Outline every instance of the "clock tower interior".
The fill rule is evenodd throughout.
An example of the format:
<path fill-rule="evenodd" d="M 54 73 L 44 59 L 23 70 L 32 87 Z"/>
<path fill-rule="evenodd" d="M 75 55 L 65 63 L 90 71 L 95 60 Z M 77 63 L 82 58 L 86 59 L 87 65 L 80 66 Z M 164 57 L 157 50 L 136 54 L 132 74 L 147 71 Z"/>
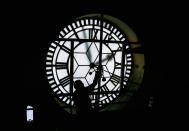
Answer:
<path fill-rule="evenodd" d="M 21 44 L 24 63 L 22 71 L 23 75 L 22 91 L 23 103 L 21 108 L 22 112 L 21 118 L 24 125 L 25 130 L 42 130 L 46 129 L 54 131 L 82 128 L 86 128 L 85 124 L 90 126 L 90 129 L 94 128 L 98 129 L 98 126 L 111 127 L 122 129 L 120 125 L 124 125 L 136 123 L 144 123 L 146 124 L 160 117 L 157 113 L 162 112 L 162 106 L 160 106 L 160 96 L 167 98 L 165 95 L 168 89 L 166 88 L 169 84 L 165 84 L 167 80 L 164 67 L 167 62 L 165 55 L 168 47 L 163 48 L 163 42 L 161 40 L 160 31 L 161 25 L 159 17 L 155 10 L 151 9 L 154 15 L 153 15 L 139 6 L 124 6 L 119 4 L 120 9 L 112 5 L 100 6 L 96 9 L 95 6 L 84 6 L 69 7 L 73 9 L 59 7 L 61 8 L 43 8 L 39 7 L 34 10 L 31 8 L 26 9 L 27 15 L 20 24 L 21 30 L 22 40 Z M 86 118 L 84 117 L 79 118 L 74 115 L 69 113 L 72 109 L 66 110 L 58 99 L 55 99 L 47 78 L 46 66 L 47 53 L 52 42 L 59 38 L 59 33 L 63 27 L 65 27 L 75 20 L 75 19 L 89 14 L 103 14 L 111 16 L 120 20 L 127 24 L 130 27 L 137 37 L 137 41 L 130 41 L 131 45 L 132 63 L 132 69 L 135 69 L 135 72 L 130 71 L 136 75 L 132 79 L 136 80 L 140 79 L 140 85 L 136 86 L 139 83 L 131 83 L 127 85 L 133 88 L 136 87 L 137 89 L 125 104 L 124 97 L 120 99 L 118 104 L 109 102 L 110 106 L 104 109 L 104 111 L 95 112 Z M 77 64 L 82 68 L 82 64 L 79 65 L 76 57 L 81 57 L 81 55 L 74 55 L 73 59 L 71 55 L 68 59 L 68 67 L 71 64 Z M 98 62 L 92 62 L 86 67 L 93 70 Z M 111 80 L 111 76 L 106 76 L 100 82 Z M 85 43 L 76 46 L 74 51 L 79 50 Z M 111 48 L 107 46 L 107 51 L 111 52 Z M 95 54 L 94 48 L 91 54 L 94 56 Z M 71 68 L 67 71 L 74 73 L 74 72 Z M 95 71 L 91 72 L 93 77 Z M 83 73 L 78 71 L 78 75 Z M 125 78 L 121 78 L 123 82 Z M 84 85 L 88 85 L 86 81 Z M 165 92 L 161 91 L 165 88 Z M 86 79 L 82 78 L 83 82 Z M 116 25 L 119 26 L 120 22 Z M 72 86 L 74 84 L 72 80 Z M 78 68 L 75 73 L 77 73 Z M 68 96 L 67 98 L 72 98 Z"/>

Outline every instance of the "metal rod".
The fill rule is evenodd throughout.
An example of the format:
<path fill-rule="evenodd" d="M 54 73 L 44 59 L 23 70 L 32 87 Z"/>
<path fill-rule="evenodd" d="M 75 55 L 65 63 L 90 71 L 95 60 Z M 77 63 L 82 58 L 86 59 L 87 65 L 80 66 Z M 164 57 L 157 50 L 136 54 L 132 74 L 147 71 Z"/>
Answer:
<path fill-rule="evenodd" d="M 101 13 L 100 26 L 100 40 L 99 55 L 99 65 L 100 77 L 101 75 L 102 71 L 101 73 L 102 67 L 102 46 L 103 42 L 102 44 L 103 36 L 103 23 L 102 18 L 103 20 L 103 16 Z M 98 81 L 98 87 L 97 102 L 97 111 L 99 109 L 99 105 L 100 93 L 101 79 Z"/>
<path fill-rule="evenodd" d="M 126 40 L 124 45 L 123 43 L 122 52 L 122 58 L 121 67 L 121 71 L 120 76 L 121 74 L 120 88 L 120 92 L 122 92 L 123 88 L 124 75 L 125 65 L 125 60 L 126 46 L 127 45 Z"/>
<path fill-rule="evenodd" d="M 90 93 L 90 95 L 94 95 L 103 94 L 101 95 L 106 94 L 120 94 L 120 90 L 115 90 L 117 91 L 108 91 L 94 92 Z M 67 97 L 68 96 L 72 96 L 72 94 L 70 93 L 65 93 L 63 94 L 57 94 L 54 96 L 62 96 Z M 128 93 L 132 93 L 136 91 L 134 90 L 130 89 L 126 89 L 123 91 L 121 92 Z"/>
<path fill-rule="evenodd" d="M 75 41 L 82 42 L 96 42 L 109 43 L 118 43 L 123 44 L 126 42 L 124 41 L 115 41 L 105 40 L 91 39 L 81 39 L 67 38 L 58 38 L 54 40 L 57 41 L 72 41 L 77 42 Z M 127 42 L 130 44 L 140 44 L 140 42 Z"/>
<path fill-rule="evenodd" d="M 70 100 L 72 101 L 71 95 L 72 97 L 73 93 L 73 77 L 74 63 L 74 41 L 71 41 L 71 46 L 70 59 L 70 95 L 71 93 Z M 70 101 L 70 110 L 72 114 L 72 106 Z"/>

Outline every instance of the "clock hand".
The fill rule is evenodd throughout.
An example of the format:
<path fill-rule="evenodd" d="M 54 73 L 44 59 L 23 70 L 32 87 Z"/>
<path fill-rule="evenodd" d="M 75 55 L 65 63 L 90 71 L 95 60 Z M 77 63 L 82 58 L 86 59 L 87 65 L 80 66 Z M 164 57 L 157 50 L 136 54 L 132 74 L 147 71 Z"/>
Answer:
<path fill-rule="evenodd" d="M 112 60 L 114 55 L 112 53 L 111 55 L 107 55 L 106 57 L 102 59 L 102 63 L 106 61 L 107 60 Z M 95 62 L 95 65 L 98 65 L 99 63 L 99 61 Z"/>
<path fill-rule="evenodd" d="M 88 55 L 89 63 L 91 63 L 91 61 L 92 57 L 91 54 L 88 43 L 87 41 L 85 44 L 86 52 L 87 57 Z M 84 39 L 88 39 L 87 38 L 85 31 L 83 31 L 83 35 Z M 87 52 L 87 50 L 88 50 L 88 51 Z"/>

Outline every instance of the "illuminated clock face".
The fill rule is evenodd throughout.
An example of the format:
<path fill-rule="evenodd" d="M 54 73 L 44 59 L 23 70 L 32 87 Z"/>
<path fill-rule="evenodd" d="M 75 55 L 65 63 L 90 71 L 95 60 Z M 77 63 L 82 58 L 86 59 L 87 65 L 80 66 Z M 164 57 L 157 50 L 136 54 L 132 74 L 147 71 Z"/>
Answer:
<path fill-rule="evenodd" d="M 132 53 L 127 53 L 125 52 L 131 48 L 127 41 L 127 37 L 117 26 L 110 22 L 106 20 L 97 18 L 80 18 L 75 21 L 69 25 L 65 26 L 59 33 L 59 38 L 52 42 L 49 48 L 46 59 L 46 70 L 47 78 L 51 87 L 52 92 L 54 93 L 59 102 L 70 108 L 74 108 L 74 103 L 72 99 L 72 96 L 75 90 L 73 82 L 77 80 L 81 80 L 84 84 L 85 87 L 89 86 L 93 81 L 97 67 L 102 64 L 102 75 L 100 81 L 90 95 L 92 105 L 93 109 L 97 105 L 102 108 L 116 99 L 119 95 L 122 88 L 125 88 L 129 79 L 131 73 L 132 63 Z"/>

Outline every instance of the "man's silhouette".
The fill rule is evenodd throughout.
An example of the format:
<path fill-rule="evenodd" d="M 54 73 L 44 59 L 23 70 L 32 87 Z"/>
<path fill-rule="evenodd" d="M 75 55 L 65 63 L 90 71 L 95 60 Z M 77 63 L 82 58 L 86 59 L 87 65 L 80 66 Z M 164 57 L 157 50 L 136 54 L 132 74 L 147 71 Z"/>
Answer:
<path fill-rule="evenodd" d="M 85 115 L 91 112 L 92 111 L 91 100 L 89 96 L 90 94 L 94 89 L 100 77 L 100 71 L 99 73 L 98 69 L 96 73 L 92 84 L 86 87 L 83 86 L 85 85 L 81 82 L 83 81 L 77 80 L 74 82 L 74 86 L 76 90 L 73 95 L 73 97 L 74 103 L 76 107 L 76 111 L 78 115 L 82 115 L 86 114 Z"/>

